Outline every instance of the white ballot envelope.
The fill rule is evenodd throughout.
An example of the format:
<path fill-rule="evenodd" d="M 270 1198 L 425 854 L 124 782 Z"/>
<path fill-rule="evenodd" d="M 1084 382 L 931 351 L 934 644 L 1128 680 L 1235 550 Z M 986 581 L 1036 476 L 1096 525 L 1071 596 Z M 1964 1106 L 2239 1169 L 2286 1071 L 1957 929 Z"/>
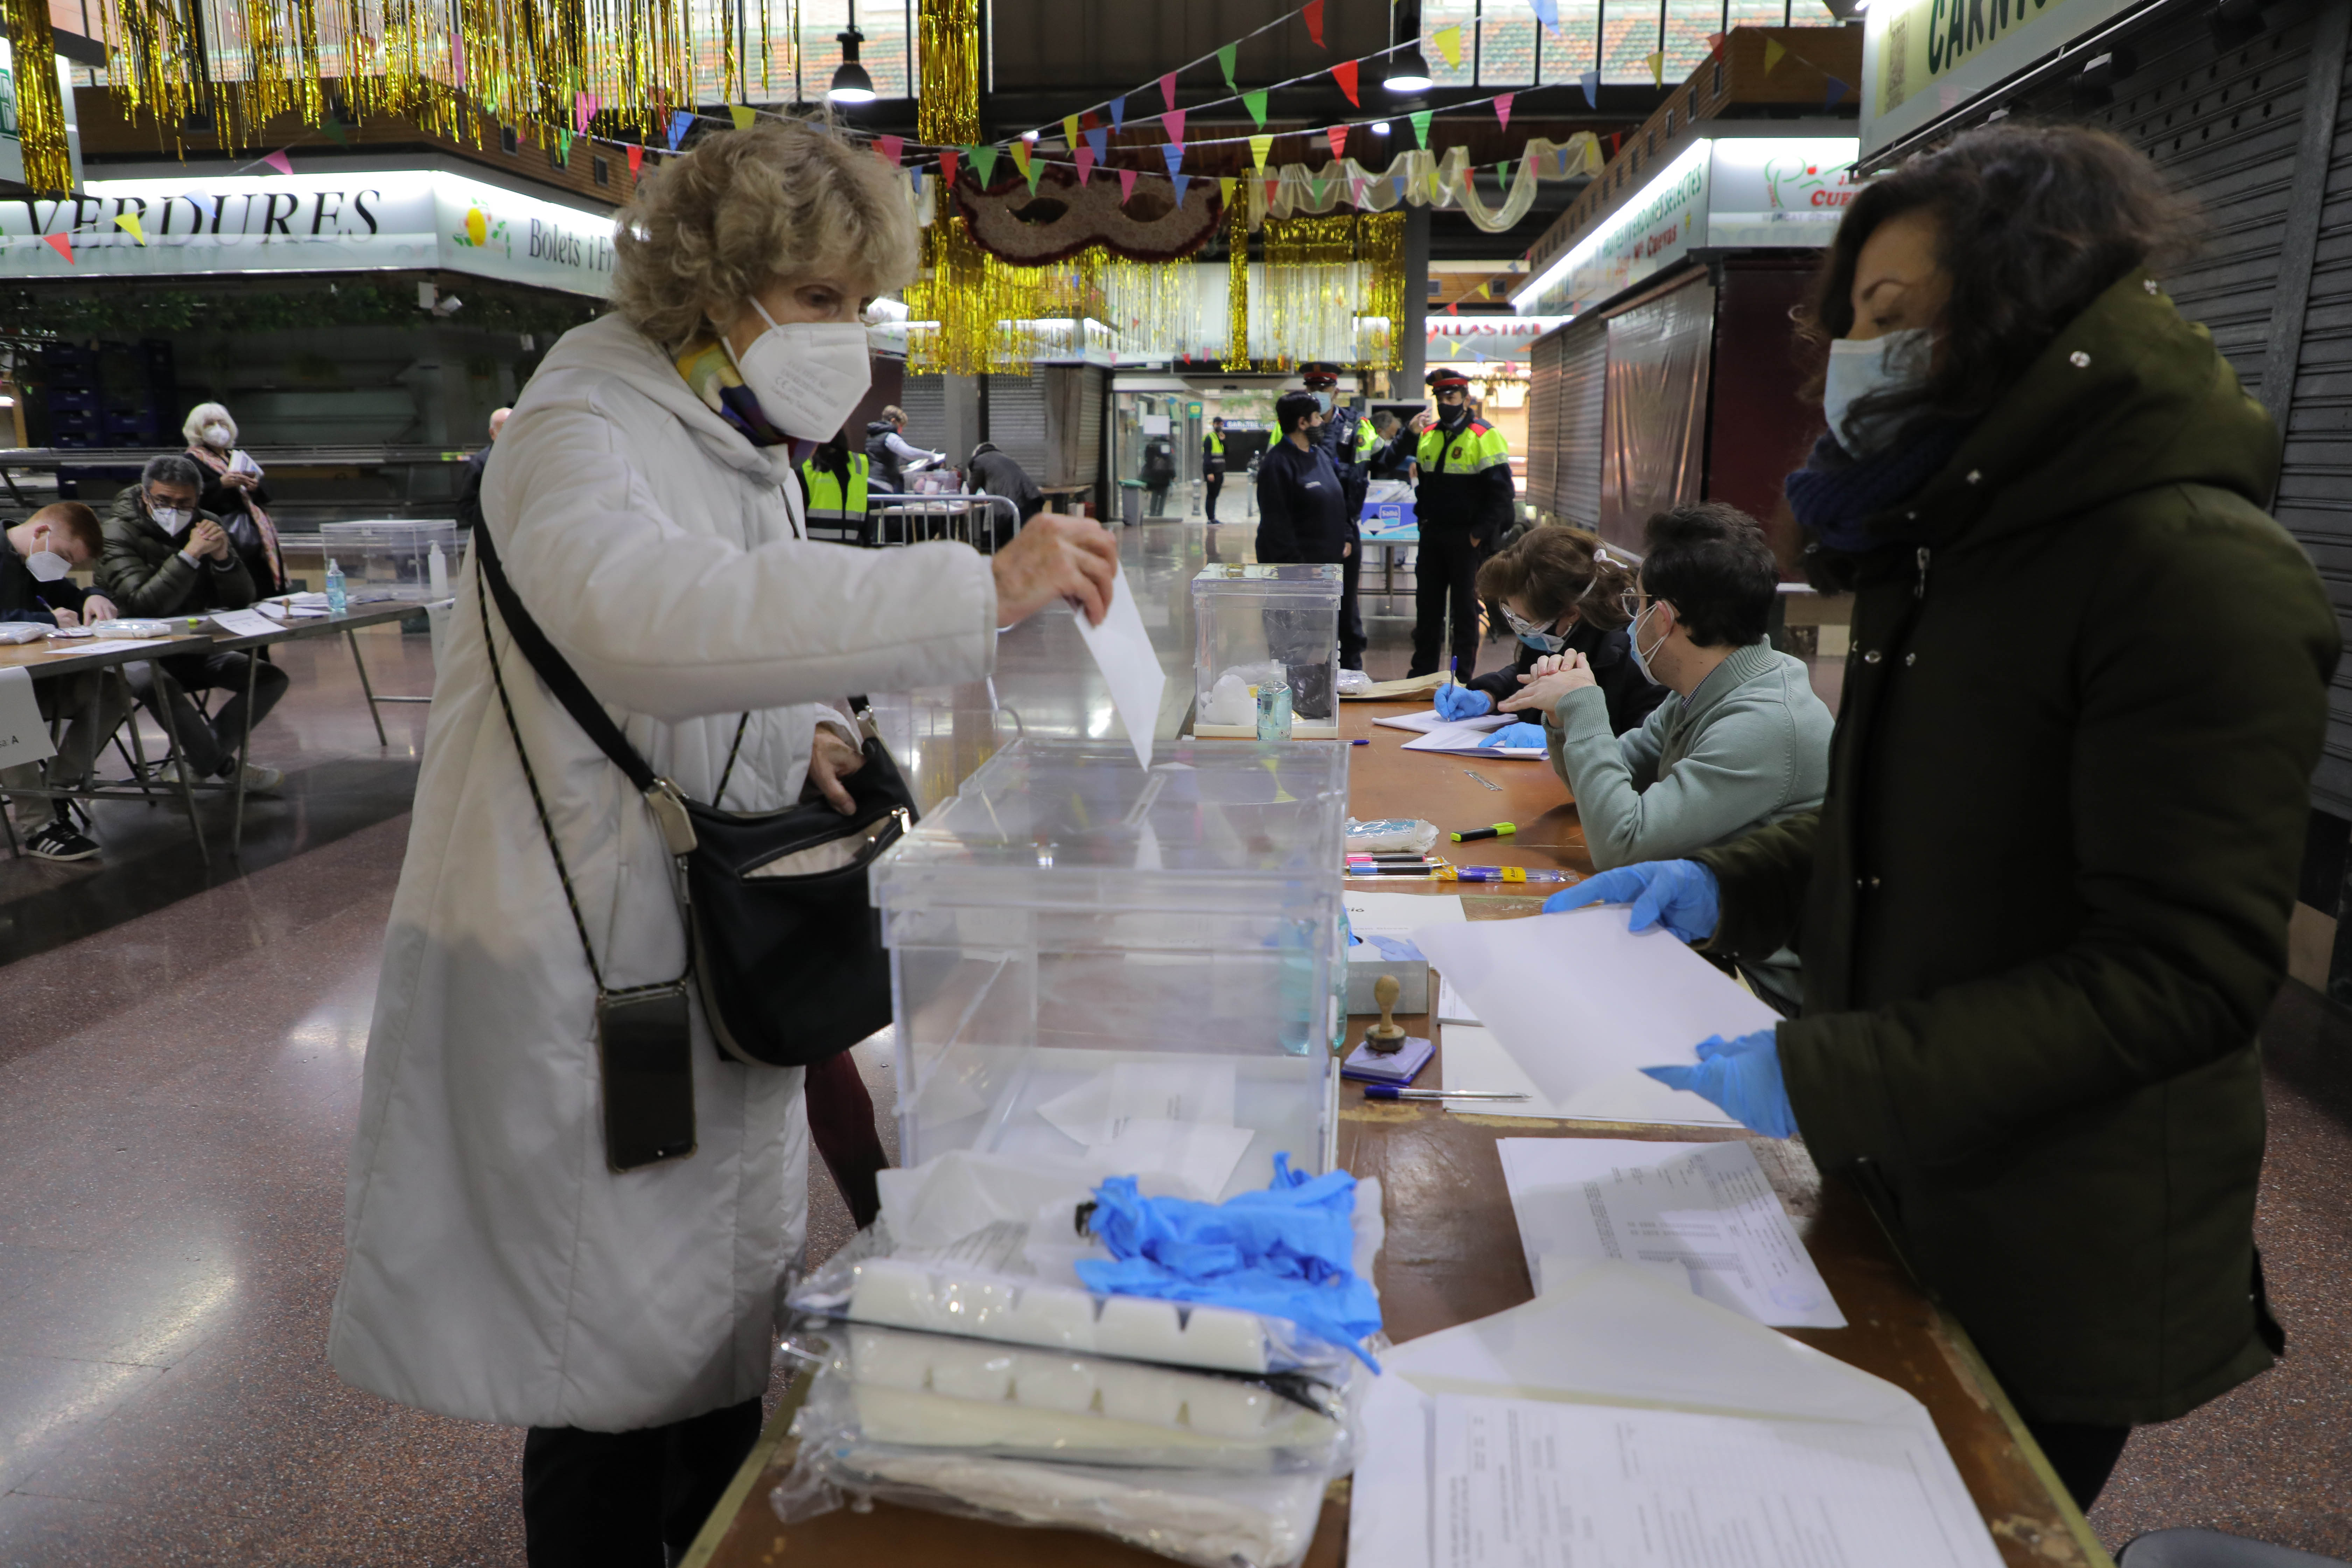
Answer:
<path fill-rule="evenodd" d="M 1159 709 L 1166 677 L 1155 653 L 1122 567 L 1116 576 L 1109 607 L 1100 626 L 1090 625 L 1084 612 L 1075 612 L 1078 631 L 1100 669 L 1141 768 L 1150 768 Z"/>

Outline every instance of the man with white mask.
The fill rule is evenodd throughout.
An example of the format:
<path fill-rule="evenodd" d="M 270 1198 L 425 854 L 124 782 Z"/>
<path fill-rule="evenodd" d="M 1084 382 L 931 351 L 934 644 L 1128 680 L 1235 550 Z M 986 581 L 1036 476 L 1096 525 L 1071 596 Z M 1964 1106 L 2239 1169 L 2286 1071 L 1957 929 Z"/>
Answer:
<path fill-rule="evenodd" d="M 851 810 L 845 781 L 863 762 L 838 694 L 977 681 L 992 671 L 998 630 L 1066 599 L 1099 624 L 1118 562 L 1112 536 L 1090 520 L 1041 514 L 992 557 L 953 542 L 866 552 L 807 540 L 791 443 L 831 438 L 869 390 L 864 304 L 914 277 L 920 251 L 902 178 L 865 149 L 793 121 L 707 137 L 641 185 L 616 222 L 613 312 L 562 337 L 538 369 L 500 435 L 442 652 L 405 862 L 389 922 L 347 1192 L 346 1258 L 328 1351 L 343 1379 L 390 1399 L 452 1416 L 528 1427 L 521 1488 L 530 1563 L 657 1565 L 683 1552 L 758 1435 L 781 1289 L 806 1232 L 808 1147 L 803 1071 L 723 1057 L 696 1004 L 687 1020 L 694 1144 L 684 1153 L 615 1172 L 604 1134 L 599 994 L 677 980 L 688 951 L 668 851 L 644 799 L 535 676 L 475 573 L 487 539 L 516 598 L 653 770 L 687 796 L 751 814 L 820 798 Z"/>
<path fill-rule="evenodd" d="M 137 483 L 118 494 L 103 526 L 105 545 L 96 578 L 125 617 L 202 616 L 215 610 L 249 608 L 260 594 L 222 521 L 199 507 L 205 471 L 184 454 L 151 458 Z M 218 650 L 123 667 L 141 700 L 174 738 L 192 772 L 201 778 L 227 778 L 238 769 L 238 748 L 249 724 L 257 726 L 284 693 L 289 679 L 282 669 L 251 653 Z M 279 770 L 247 763 L 244 782 L 247 793 L 274 793 L 284 781 Z M 214 688 L 230 696 L 208 720 L 187 692 Z"/>
<path fill-rule="evenodd" d="M 43 508 L 5 531 L 7 548 L 0 552 L 0 622 L 26 622 L 68 627 L 114 616 L 114 606 L 102 594 L 79 586 L 68 574 L 96 559 L 102 536 L 95 512 L 79 501 L 60 501 Z M 64 713 L 69 721 L 57 757 L 47 763 L 49 787 L 79 788 L 91 773 L 95 754 L 130 709 L 121 683 L 103 672 L 94 671 L 38 681 L 34 687 L 44 720 Z M 41 784 L 44 763 L 26 763 L 0 771 L 0 792 L 8 794 L 29 853 L 57 862 L 87 859 L 100 851 L 88 831 L 89 820 L 73 804 L 21 793 Z"/>

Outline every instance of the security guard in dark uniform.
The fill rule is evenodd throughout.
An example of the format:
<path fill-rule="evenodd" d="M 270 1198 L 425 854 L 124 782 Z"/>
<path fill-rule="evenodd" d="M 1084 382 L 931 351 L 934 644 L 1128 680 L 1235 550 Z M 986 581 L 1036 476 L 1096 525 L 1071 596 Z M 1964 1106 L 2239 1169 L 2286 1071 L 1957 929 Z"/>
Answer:
<path fill-rule="evenodd" d="M 1418 467 L 1414 506 L 1421 540 L 1416 561 L 1416 615 L 1410 677 L 1424 676 L 1439 669 L 1440 643 L 1445 639 L 1448 597 L 1452 602 L 1451 654 L 1465 680 L 1475 671 L 1479 637 L 1479 610 L 1475 585 L 1477 569 L 1512 523 L 1517 493 L 1507 444 L 1501 433 L 1469 414 L 1469 379 L 1456 368 L 1442 367 L 1427 374 L 1438 411 L 1420 413 L 1387 449 L 1391 456 L 1411 456 Z"/>
<path fill-rule="evenodd" d="M 1339 367 L 1327 362 L 1312 362 L 1300 368 L 1306 390 L 1316 397 L 1324 423 L 1313 433 L 1318 445 L 1328 457 L 1341 484 L 1343 507 L 1349 540 L 1358 546 L 1350 550 L 1343 564 L 1343 591 L 1339 631 L 1342 668 L 1360 670 L 1366 640 L 1358 603 L 1358 583 L 1361 554 L 1359 525 L 1370 485 L 1370 462 L 1381 445 L 1370 423 L 1358 409 L 1336 404 Z"/>
<path fill-rule="evenodd" d="M 1216 510 L 1226 469 L 1224 444 L 1224 422 L 1221 416 L 1212 419 L 1212 428 L 1203 437 L 1202 456 L 1205 488 L 1206 522 L 1212 525 L 1218 523 Z"/>

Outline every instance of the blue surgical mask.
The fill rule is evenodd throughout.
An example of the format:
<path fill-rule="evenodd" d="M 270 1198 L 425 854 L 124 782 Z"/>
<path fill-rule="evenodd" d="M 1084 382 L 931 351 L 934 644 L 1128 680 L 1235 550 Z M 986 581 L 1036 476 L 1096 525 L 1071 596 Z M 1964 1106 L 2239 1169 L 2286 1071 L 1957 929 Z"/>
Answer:
<path fill-rule="evenodd" d="M 1334 397 L 1332 393 L 1326 391 L 1316 391 L 1312 393 L 1320 409 L 1327 416 L 1334 409 Z"/>
<path fill-rule="evenodd" d="M 1883 448 L 1894 432 L 1890 422 L 1884 416 L 1859 420 L 1851 435 L 1848 430 L 1849 413 L 1854 404 L 1865 396 L 1907 387 L 1926 378 L 1933 337 L 1927 328 L 1901 330 L 1873 340 L 1837 340 L 1831 343 L 1822 403 L 1832 435 L 1853 457 L 1867 457 Z"/>
<path fill-rule="evenodd" d="M 1642 645 L 1642 623 L 1649 612 L 1646 608 L 1633 621 L 1628 630 L 1629 649 L 1634 668 L 1641 679 L 1652 684 L 1659 684 L 1648 667 Z M 1650 651 L 1654 654 L 1664 640 L 1662 637 Z"/>
<path fill-rule="evenodd" d="M 1499 606 L 1507 622 L 1520 641 L 1528 647 L 1543 654 L 1558 654 L 1566 645 L 1565 637 L 1549 633 L 1537 624 L 1525 619 L 1515 613 L 1507 605 Z"/>

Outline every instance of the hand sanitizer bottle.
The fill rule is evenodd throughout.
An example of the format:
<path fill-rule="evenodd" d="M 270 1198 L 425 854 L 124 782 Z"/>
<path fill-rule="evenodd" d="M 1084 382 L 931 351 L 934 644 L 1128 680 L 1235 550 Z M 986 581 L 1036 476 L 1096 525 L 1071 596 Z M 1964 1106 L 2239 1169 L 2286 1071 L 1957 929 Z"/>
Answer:
<path fill-rule="evenodd" d="M 331 558 L 327 563 L 325 578 L 325 593 L 330 612 L 336 614 L 344 614 L 349 606 L 344 574 L 336 560 Z"/>
<path fill-rule="evenodd" d="M 1282 675 L 1277 673 L 1262 681 L 1256 691 L 1256 734 L 1260 742 L 1286 742 L 1291 739 L 1293 728 L 1293 693 Z"/>
<path fill-rule="evenodd" d="M 430 597 L 436 602 L 450 598 L 450 593 L 447 560 L 437 540 L 431 546 L 428 558 L 428 578 Z"/>

